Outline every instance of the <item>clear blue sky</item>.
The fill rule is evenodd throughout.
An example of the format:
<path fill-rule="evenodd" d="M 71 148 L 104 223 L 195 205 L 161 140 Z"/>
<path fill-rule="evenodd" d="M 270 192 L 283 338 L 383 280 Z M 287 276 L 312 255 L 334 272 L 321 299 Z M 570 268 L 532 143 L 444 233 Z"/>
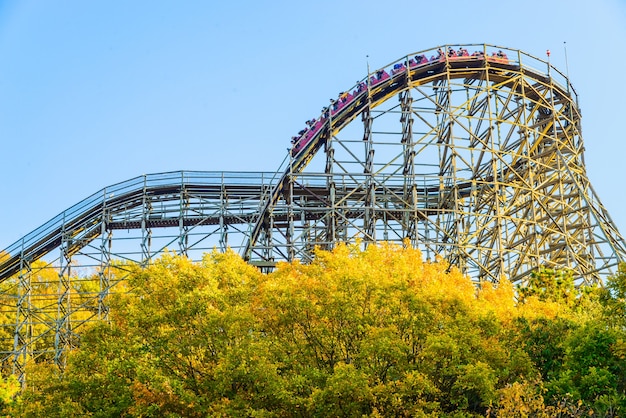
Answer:
<path fill-rule="evenodd" d="M 0 249 L 6 247 L 57 214 L 103 187 L 143 174 L 177 170 L 264 171 L 277 170 L 293 135 L 335 95 L 366 75 L 366 55 L 373 69 L 407 54 L 446 43 L 489 43 L 520 49 L 543 58 L 547 49 L 552 50 L 552 63 L 565 72 L 564 41 L 567 46 L 570 78 L 580 97 L 588 173 L 594 187 L 621 231 L 626 234 L 626 162 L 626 139 L 624 135 L 626 87 L 622 73 L 626 67 L 626 3 L 622 0 L 585 0 L 467 1 L 457 0 L 387 2 L 363 0 L 273 1 L 242 1 L 0 0 Z"/>

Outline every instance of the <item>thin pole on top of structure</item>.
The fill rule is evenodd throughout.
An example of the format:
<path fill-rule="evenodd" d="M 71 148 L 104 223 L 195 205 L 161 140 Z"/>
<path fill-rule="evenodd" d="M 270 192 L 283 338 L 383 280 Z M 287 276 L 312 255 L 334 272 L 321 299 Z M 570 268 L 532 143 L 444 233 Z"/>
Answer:
<path fill-rule="evenodd" d="M 567 85 L 567 90 L 569 94 L 570 92 L 570 81 L 569 76 L 568 57 L 567 52 L 566 41 L 564 41 L 563 44 L 564 44 L 565 62 L 566 67 Z"/>
<path fill-rule="evenodd" d="M 369 55 L 366 55 L 367 76 L 366 83 L 368 89 L 369 91 L 370 83 L 370 72 L 369 59 Z"/>

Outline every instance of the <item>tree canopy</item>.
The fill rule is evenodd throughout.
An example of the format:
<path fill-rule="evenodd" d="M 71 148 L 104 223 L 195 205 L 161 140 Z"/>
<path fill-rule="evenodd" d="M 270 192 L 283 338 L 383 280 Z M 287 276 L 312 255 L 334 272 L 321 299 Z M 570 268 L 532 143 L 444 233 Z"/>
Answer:
<path fill-rule="evenodd" d="M 426 263 L 418 250 L 390 245 L 368 246 L 366 250 L 341 245 L 332 251 L 318 251 L 312 264 L 282 263 L 271 274 L 263 274 L 232 252 L 207 254 L 199 264 L 174 255 L 165 255 L 147 268 L 133 267 L 123 291 L 111 297 L 110 323 L 96 323 L 83 331 L 79 347 L 69 353 L 63 375 L 46 361 L 30 365 L 27 388 L 16 398 L 8 377 L 1 400 L 5 413 L 13 416 L 121 416 L 154 417 L 257 416 L 264 417 L 355 416 L 492 417 L 615 416 L 626 415 L 626 272 L 623 268 L 603 289 L 575 288 L 570 274 L 545 270 L 535 273 L 524 288 L 514 288 L 509 281 L 476 284 L 442 260 Z"/>

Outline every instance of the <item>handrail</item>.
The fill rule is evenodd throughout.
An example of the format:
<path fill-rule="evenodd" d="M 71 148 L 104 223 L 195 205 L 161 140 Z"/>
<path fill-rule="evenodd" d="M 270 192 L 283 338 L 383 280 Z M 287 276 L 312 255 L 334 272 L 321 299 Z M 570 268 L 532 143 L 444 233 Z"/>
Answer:
<path fill-rule="evenodd" d="M 43 255 L 35 252 L 42 246 L 61 239 L 60 234 L 64 225 L 77 225 L 88 220 L 107 202 L 119 202 L 122 197 L 131 198 L 136 192 L 143 192 L 144 184 L 147 190 L 153 191 L 157 188 L 195 186 L 203 185 L 220 186 L 226 181 L 229 185 L 251 185 L 266 184 L 271 187 L 276 180 L 276 172 L 251 172 L 247 173 L 231 172 L 174 171 L 144 175 L 111 185 L 104 188 L 71 206 L 29 233 L 0 252 L 0 282 L 16 271 L 20 258 L 38 258 Z"/>

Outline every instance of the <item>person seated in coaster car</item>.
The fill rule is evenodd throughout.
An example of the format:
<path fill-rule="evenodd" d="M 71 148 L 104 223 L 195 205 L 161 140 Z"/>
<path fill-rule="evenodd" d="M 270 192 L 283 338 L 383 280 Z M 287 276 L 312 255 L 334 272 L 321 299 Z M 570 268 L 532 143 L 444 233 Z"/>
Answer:
<path fill-rule="evenodd" d="M 357 86 L 353 93 L 354 98 L 355 97 L 359 94 L 367 90 L 367 84 L 364 82 L 357 82 Z"/>
<path fill-rule="evenodd" d="M 390 76 L 386 71 L 382 70 L 378 70 L 375 76 L 371 77 L 371 84 L 372 86 L 377 84 L 385 80 L 390 78 Z"/>
<path fill-rule="evenodd" d="M 391 74 L 394 75 L 398 74 L 402 72 L 406 69 L 406 66 L 402 63 L 397 63 L 395 64 L 394 64 Z"/>
<path fill-rule="evenodd" d="M 426 56 L 422 54 L 423 55 L 417 55 L 413 58 L 415 59 L 411 59 L 410 62 L 411 67 L 418 66 L 422 64 L 428 63 L 428 60 Z"/>
<path fill-rule="evenodd" d="M 492 62 L 504 63 L 504 64 L 508 63 L 508 58 L 506 54 L 501 51 L 503 50 L 498 50 L 497 52 L 493 52 L 491 57 L 487 59 Z"/>

